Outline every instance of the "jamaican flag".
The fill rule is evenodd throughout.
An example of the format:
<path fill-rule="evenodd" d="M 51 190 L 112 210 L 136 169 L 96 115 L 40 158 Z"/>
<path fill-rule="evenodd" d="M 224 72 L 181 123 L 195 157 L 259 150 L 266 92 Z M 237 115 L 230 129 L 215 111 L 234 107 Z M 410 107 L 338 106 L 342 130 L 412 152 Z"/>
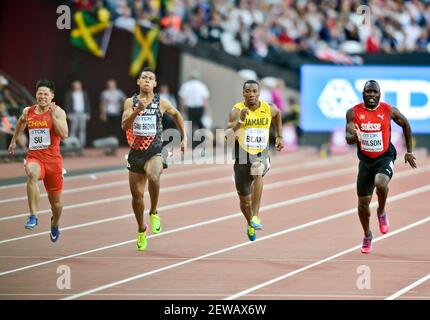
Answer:
<path fill-rule="evenodd" d="M 134 35 L 133 44 L 131 63 L 129 71 L 130 76 L 136 77 L 139 73 L 145 66 L 149 66 L 151 69 L 155 70 L 157 61 L 158 51 L 159 29 L 158 27 L 149 28 L 136 24 L 133 34 Z"/>
<path fill-rule="evenodd" d="M 112 25 L 110 21 L 110 12 L 104 8 L 100 8 L 97 13 L 94 13 L 86 11 L 78 11 L 74 14 L 73 19 L 75 23 L 75 28 L 71 31 L 70 38 L 70 43 L 75 46 L 83 50 L 87 51 L 100 58 L 105 56 L 109 42 L 112 29 Z"/>

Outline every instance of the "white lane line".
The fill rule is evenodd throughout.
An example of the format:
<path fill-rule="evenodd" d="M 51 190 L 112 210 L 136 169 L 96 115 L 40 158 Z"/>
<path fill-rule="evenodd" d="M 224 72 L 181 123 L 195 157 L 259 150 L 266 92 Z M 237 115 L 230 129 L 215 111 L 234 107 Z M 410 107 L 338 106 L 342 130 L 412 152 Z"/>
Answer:
<path fill-rule="evenodd" d="M 330 172 L 333 176 L 342 175 L 345 171 L 349 171 L 349 168 L 345 168 L 328 172 L 322 173 L 318 175 L 308 176 L 269 184 L 265 186 L 265 190 L 268 190 L 285 186 L 290 185 L 298 184 L 306 182 L 312 182 L 319 179 L 323 179 L 329 177 Z M 301 202 L 326 196 L 355 188 L 355 183 L 353 183 L 319 192 L 280 202 L 282 207 L 286 203 L 292 204 Z M 165 206 L 158 209 L 160 211 L 174 209 L 223 199 L 236 196 L 236 192 L 229 192 L 199 199 L 187 201 Z M 80 224 L 62 228 L 62 231 L 70 230 L 124 219 L 135 216 L 133 213 L 129 213 L 111 218 L 102 219 Z M 6 243 L 49 234 L 50 231 L 46 231 L 38 233 L 7 239 L 0 241 L 0 245 Z M 403 172 L 397 174 L 397 178 L 409 177 L 415 174 L 422 173 L 422 171 L 430 171 L 430 164 L 428 166 L 413 170 L 406 170 Z M 110 199 L 105 199 L 95 201 L 91 203 L 106 203 L 119 200 L 116 198 L 112 198 Z M 117 198 L 132 198 L 128 195 L 119 197 Z M 73 205 L 74 208 L 83 206 L 83 204 Z"/>
<path fill-rule="evenodd" d="M 109 188 L 122 185 L 128 185 L 128 179 L 125 180 L 108 183 L 102 183 L 89 186 L 69 189 L 64 190 L 62 194 L 70 194 L 78 192 L 93 190 Z M 220 170 L 219 166 L 218 168 L 203 168 L 192 170 L 188 170 L 165 175 L 162 180 L 169 180 L 173 178 L 179 178 L 197 175 L 203 173 L 210 173 L 213 171 L 215 172 Z M 0 200 L 0 204 L 5 203 L 16 201 L 27 200 L 27 196 L 18 197 Z M 127 178 L 127 172 L 124 168 L 123 172 L 125 177 Z M 47 197 L 47 193 L 43 193 L 39 196 L 43 197 Z"/>
<path fill-rule="evenodd" d="M 263 288 L 271 285 L 277 282 L 284 280 L 297 274 L 305 271 L 342 256 L 360 249 L 362 245 L 360 244 L 331 256 L 311 264 L 288 273 L 247 289 L 225 298 L 224 300 L 232 300 L 236 299 Z M 373 240 L 372 243 L 378 242 L 382 240 L 393 236 L 398 234 L 409 230 L 418 226 L 426 223 L 430 221 L 430 217 L 427 217 L 418 221 L 391 232 L 388 234 L 379 237 Z M 428 192 L 430 190 L 430 186 L 426 188 Z"/>
<path fill-rule="evenodd" d="M 181 185 L 183 186 L 174 186 L 165 188 L 161 188 L 160 193 L 161 194 L 177 191 L 185 190 L 197 187 L 214 185 L 220 183 L 226 182 L 231 180 L 232 176 L 230 175 L 223 178 L 207 180 Z M 131 195 L 128 193 L 127 195 L 105 198 L 98 200 L 83 202 L 79 204 L 64 206 L 63 209 L 64 210 L 83 207 L 88 206 L 101 204 L 109 202 L 121 201 L 122 200 L 131 199 Z M 296 170 L 299 168 L 303 168 L 303 164 L 297 164 L 299 165 L 294 165 L 273 169 L 273 173 L 283 173 Z M 10 216 L 2 217 L 0 218 L 0 222 L 2 221 L 26 217 L 31 213 L 28 212 L 26 213 L 18 214 Z M 38 211 L 38 214 L 52 213 L 50 209 Z M 313 165 L 309 165 L 305 168 L 310 168 L 317 167 L 321 165 L 321 163 L 314 163 Z M 332 164 L 330 161 L 323 164 Z M 124 183 L 128 184 L 128 180 Z M 339 162 L 343 161 L 340 158 Z M 350 171 L 355 170 L 351 168 Z M 310 174 L 309 177 L 313 177 Z"/>
<path fill-rule="evenodd" d="M 135 239 L 126 241 L 86 251 L 63 257 L 50 260 L 3 272 L 0 273 L 0 276 L 24 270 L 48 264 L 93 253 L 117 247 L 135 242 Z M 157 237 L 192 229 L 211 224 L 243 216 L 241 212 L 232 214 L 214 219 L 209 220 L 179 228 L 166 231 L 160 234 L 154 235 L 149 235 L 148 238 Z M 296 198 L 264 206 L 260 209 L 262 212 L 299 202 L 300 199 Z M 407 192 L 393 196 L 388 199 L 389 202 L 397 201 L 405 198 L 414 195 L 415 189 Z M 334 219 L 356 212 L 356 208 L 341 212 L 332 216 Z M 427 190 L 420 188 L 416 190 L 417 194 Z M 303 202 L 311 199 L 306 196 L 301 198 Z M 372 202 L 371 207 L 376 206 L 376 202 Z M 47 234 L 48 232 L 43 233 Z"/>
<path fill-rule="evenodd" d="M 325 172 L 318 175 L 312 175 L 294 179 L 268 184 L 265 186 L 265 190 L 269 190 L 285 186 L 299 184 L 307 182 L 312 182 L 321 179 L 342 175 L 351 171 L 350 167 L 329 172 Z M 181 202 L 161 207 L 157 210 L 160 212 L 167 210 L 175 209 L 223 199 L 231 197 L 237 196 L 237 192 L 229 192 L 198 199 Z M 317 198 L 344 191 L 354 188 L 355 184 L 349 184 L 343 186 L 304 196 L 288 200 L 286 201 L 293 203 L 305 201 L 311 199 Z M 102 219 L 67 227 L 61 228 L 62 231 L 70 230 L 119 220 L 135 216 L 133 213 L 129 213 L 111 218 Z M 48 234 L 51 232 L 48 231 L 28 235 L 9 239 L 1 240 L 0 243 L 1 244 Z M 131 198 L 130 194 L 126 196 L 123 196 L 93 201 L 92 204 L 104 204 L 109 202 L 116 201 L 120 198 L 122 200 Z M 79 204 L 77 205 L 73 205 L 73 208 L 84 206 L 84 204 Z M 171 187 L 174 188 L 186 187 L 184 186 Z M 71 205 L 67 208 L 70 209 Z"/>
<path fill-rule="evenodd" d="M 334 163 L 343 163 L 348 156 L 339 156 L 329 160 L 328 158 L 311 161 L 307 163 L 301 163 L 285 166 L 278 168 L 272 169 L 273 172 L 277 172 L 282 170 L 291 171 L 297 168 L 314 168 L 327 165 Z M 162 181 L 170 180 L 170 179 L 186 177 L 197 175 L 203 173 L 220 172 L 218 171 L 228 169 L 231 171 L 231 166 L 225 166 L 221 165 L 221 166 L 188 170 L 172 173 L 163 174 Z M 124 185 L 128 185 L 127 172 L 124 168 L 123 172 L 126 179 L 109 183 L 102 183 L 89 186 L 67 189 L 63 190 L 63 195 L 92 190 L 103 189 Z M 0 200 L 0 204 L 18 201 L 27 201 L 27 196 L 21 196 L 19 197 L 9 198 Z M 47 197 L 47 193 L 41 193 L 40 197 L 42 198 Z M 283 157 L 281 162 L 277 162 L 280 164 L 284 163 L 286 157 Z"/>
<path fill-rule="evenodd" d="M 385 298 L 385 300 L 392 300 L 396 299 L 402 295 L 418 286 L 427 281 L 430 280 L 430 273 L 422 278 L 414 282 L 408 286 L 398 291 L 392 295 Z"/>
<path fill-rule="evenodd" d="M 114 169 L 97 173 L 93 173 L 89 172 L 72 176 L 71 177 L 66 175 L 64 178 L 66 181 L 79 179 L 93 175 L 97 177 L 101 177 L 126 171 L 126 163 L 124 162 L 124 168 L 118 169 Z M 293 153 L 281 154 L 283 153 L 278 154 L 273 158 L 280 159 L 293 160 L 307 154 L 316 154 L 312 148 L 302 148 L 302 149 L 292 154 Z M 26 182 L 20 183 L 0 186 L 0 190 L 18 187 L 26 186 Z M 226 155 L 222 155 L 216 156 L 216 163 L 219 164 L 217 160 L 220 159 L 224 159 Z M 197 157 L 196 162 L 201 161 L 208 158 L 201 157 Z M 186 158 L 183 165 L 187 165 L 190 159 Z M 207 164 L 203 163 L 201 164 L 205 166 L 210 166 Z M 205 170 L 214 170 L 216 169 L 208 168 Z M 174 166 L 175 168 L 178 164 L 176 162 Z M 188 171 L 194 170 L 193 168 Z"/>
<path fill-rule="evenodd" d="M 253 242 L 245 242 L 189 259 L 157 269 L 120 280 L 82 292 L 69 296 L 63 300 L 72 300 L 98 292 L 155 274 L 178 267 L 216 255 L 220 254 L 253 244 L 253 243 L 270 239 L 295 231 L 299 230 L 348 215 L 356 211 L 356 208 L 344 211 L 316 220 L 266 236 L 260 238 Z M 430 186 L 426 186 L 402 193 L 387 199 L 387 202 L 391 202 L 421 193 L 430 191 Z M 430 221 L 430 216 L 424 219 L 397 230 L 391 233 L 375 239 L 375 242 L 379 241 L 410 229 L 414 227 L 427 222 Z M 293 275 L 325 262 L 352 251 L 359 249 L 362 245 L 358 245 L 348 250 L 308 266 L 287 274 L 287 278 L 289 274 Z M 251 290 L 257 286 L 252 288 L 231 296 L 225 299 L 230 300 L 258 289 Z M 378 203 L 374 202 L 370 205 L 375 206 Z M 282 280 L 280 276 L 277 281 Z M 267 285 L 272 283 L 267 282 L 261 285 L 268 283 Z"/>

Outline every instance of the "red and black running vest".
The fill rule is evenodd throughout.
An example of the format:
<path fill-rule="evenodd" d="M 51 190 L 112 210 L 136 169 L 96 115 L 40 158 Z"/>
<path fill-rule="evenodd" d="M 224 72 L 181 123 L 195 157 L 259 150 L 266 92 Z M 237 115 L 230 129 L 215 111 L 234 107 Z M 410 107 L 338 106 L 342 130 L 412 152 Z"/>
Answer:
<path fill-rule="evenodd" d="M 131 128 L 126 131 L 126 135 L 129 146 L 134 150 L 138 150 L 147 151 L 148 149 L 161 148 L 163 142 L 162 137 L 163 128 L 162 123 L 162 114 L 160 108 L 160 98 L 158 94 L 156 94 L 151 102 L 135 119 Z M 133 111 L 136 107 L 134 106 L 139 103 L 137 94 L 132 97 L 133 101 Z"/>
<path fill-rule="evenodd" d="M 359 152 L 369 158 L 374 159 L 386 153 L 390 149 L 391 141 L 391 106 L 385 102 L 380 102 L 378 107 L 372 110 L 365 108 L 363 103 L 353 106 L 354 115 L 353 122 L 357 124 L 362 134 L 361 136 L 362 140 L 358 144 Z"/>

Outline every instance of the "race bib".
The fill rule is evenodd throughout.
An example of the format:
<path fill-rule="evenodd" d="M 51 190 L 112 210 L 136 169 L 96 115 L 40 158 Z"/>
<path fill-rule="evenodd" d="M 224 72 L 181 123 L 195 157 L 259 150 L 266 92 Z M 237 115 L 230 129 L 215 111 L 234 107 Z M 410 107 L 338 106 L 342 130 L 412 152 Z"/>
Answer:
<path fill-rule="evenodd" d="M 258 149 L 265 149 L 268 143 L 268 131 L 267 129 L 259 128 L 247 128 L 245 134 L 244 141 L 244 145 L 249 148 Z"/>
<path fill-rule="evenodd" d="M 29 136 L 30 140 L 29 147 L 30 150 L 38 150 L 47 149 L 50 145 L 51 144 L 50 137 L 50 132 L 49 128 L 42 128 L 38 129 L 30 129 L 29 132 Z"/>
<path fill-rule="evenodd" d="M 382 132 L 361 132 L 361 137 L 362 139 L 361 144 L 361 148 L 363 151 L 372 152 L 379 152 L 383 151 L 383 147 Z"/>
<path fill-rule="evenodd" d="M 157 127 L 156 122 L 156 116 L 154 115 L 138 115 L 134 121 L 133 126 L 133 134 L 136 136 L 155 136 Z"/>

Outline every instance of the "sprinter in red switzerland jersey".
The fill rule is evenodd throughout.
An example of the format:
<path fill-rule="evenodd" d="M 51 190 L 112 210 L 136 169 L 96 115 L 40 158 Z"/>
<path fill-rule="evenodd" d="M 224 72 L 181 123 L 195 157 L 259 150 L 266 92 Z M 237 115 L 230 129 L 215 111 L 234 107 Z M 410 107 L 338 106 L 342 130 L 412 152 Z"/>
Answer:
<path fill-rule="evenodd" d="M 391 119 L 402 127 L 406 143 L 407 151 L 404 157 L 405 163 L 409 163 L 412 168 L 416 168 L 416 159 L 412 152 L 412 135 L 410 126 L 408 121 L 400 111 L 386 103 L 380 101 L 380 88 L 377 82 L 371 79 L 364 85 L 363 94 L 363 102 L 348 110 L 346 116 L 346 139 L 349 144 L 357 144 L 357 153 L 360 160 L 357 182 L 358 206 L 358 213 L 364 232 L 362 253 L 371 253 L 372 233 L 369 226 L 371 212 L 369 207 L 375 186 L 378 199 L 377 214 L 381 233 L 388 233 L 389 223 L 385 208 L 389 188 L 388 184 L 393 175 L 394 163 L 396 156 L 396 150 L 391 141 Z"/>

